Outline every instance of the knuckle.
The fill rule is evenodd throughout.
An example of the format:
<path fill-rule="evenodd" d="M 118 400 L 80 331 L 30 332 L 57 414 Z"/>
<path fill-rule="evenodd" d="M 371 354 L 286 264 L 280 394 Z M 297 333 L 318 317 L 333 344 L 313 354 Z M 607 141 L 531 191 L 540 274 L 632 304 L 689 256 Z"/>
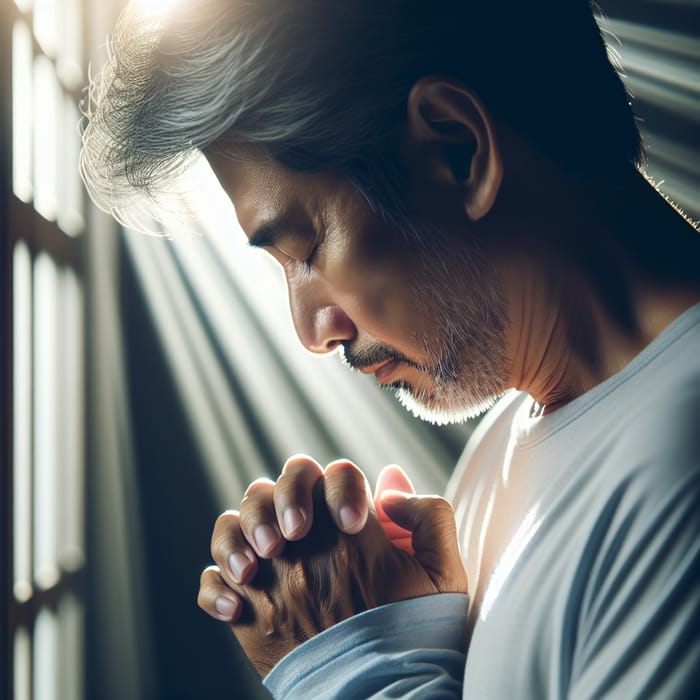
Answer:
<path fill-rule="evenodd" d="M 456 525 L 454 512 L 452 504 L 445 498 L 438 496 L 422 499 L 420 519 L 432 522 L 434 526 L 438 526 L 439 530 L 448 541 L 456 537 Z"/>
<path fill-rule="evenodd" d="M 227 561 L 228 557 L 233 550 L 232 545 L 232 540 L 227 537 L 222 537 L 217 539 L 213 539 L 211 545 L 211 554 L 213 559 L 220 564 L 223 562 Z"/>
<path fill-rule="evenodd" d="M 271 502 L 272 494 L 276 483 L 267 478 L 259 479 L 251 483 L 246 490 L 240 504 L 240 519 L 249 518 L 251 514 L 263 509 Z"/>
<path fill-rule="evenodd" d="M 214 601 L 216 597 L 216 592 L 212 586 L 205 586 L 200 587 L 197 597 L 197 603 L 200 608 L 207 612 L 212 611 L 214 607 Z"/>
<path fill-rule="evenodd" d="M 304 480 L 299 478 L 299 472 L 282 474 L 276 484 L 273 496 L 275 502 L 279 502 L 285 500 L 296 500 L 303 491 Z"/>
<path fill-rule="evenodd" d="M 298 454 L 289 458 L 285 463 L 282 469 L 281 475 L 289 477 L 302 476 L 310 474 L 315 474 L 322 475 L 323 471 L 319 463 L 307 455 L 303 454 Z"/>
<path fill-rule="evenodd" d="M 302 466 L 283 473 L 278 480 L 274 493 L 274 500 L 276 504 L 281 505 L 289 503 L 297 503 L 306 504 L 311 498 L 312 491 L 316 483 L 322 478 L 323 474 L 320 468 L 316 469 L 307 468 Z"/>
<path fill-rule="evenodd" d="M 349 475 L 353 478 L 358 476 L 363 476 L 363 473 L 359 467 L 351 461 L 346 459 L 339 459 L 331 462 L 325 467 L 324 472 L 327 476 L 332 474 Z"/>
<path fill-rule="evenodd" d="M 434 496 L 433 499 L 432 507 L 439 511 L 443 516 L 453 518 L 454 516 L 454 512 L 452 504 L 448 500 L 441 496 Z"/>
<path fill-rule="evenodd" d="M 201 584 L 197 594 L 197 604 L 201 609 L 210 614 L 212 614 L 215 608 L 215 601 L 219 594 L 219 590 L 221 586 L 208 580 L 204 580 Z"/>
<path fill-rule="evenodd" d="M 217 518 L 214 525 L 213 532 L 214 534 L 223 530 L 227 530 L 235 525 L 239 516 L 239 512 L 234 510 L 227 510 L 220 514 Z"/>
<path fill-rule="evenodd" d="M 248 535 L 254 531 L 257 525 L 271 521 L 271 508 L 267 507 L 261 507 L 259 503 L 255 508 L 251 503 L 250 507 L 241 510 L 240 519 L 240 527 L 242 531 Z"/>
<path fill-rule="evenodd" d="M 218 562 L 222 562 L 225 557 L 227 550 L 231 548 L 231 543 L 241 538 L 240 531 L 240 514 L 236 511 L 227 511 L 218 517 L 212 535 L 210 543 L 210 551 L 213 559 Z"/>
<path fill-rule="evenodd" d="M 360 500 L 367 495 L 366 479 L 362 471 L 354 464 L 345 460 L 330 463 L 326 469 L 324 475 L 324 491 L 328 501 L 344 500 Z"/>
<path fill-rule="evenodd" d="M 200 589 L 210 586 L 215 585 L 221 581 L 220 571 L 218 566 L 214 565 L 210 565 L 203 570 L 200 576 Z"/>
<path fill-rule="evenodd" d="M 252 495 L 261 490 L 265 490 L 271 486 L 274 486 L 274 482 L 270 479 L 265 477 L 263 477 L 256 479 L 250 483 L 246 490 L 244 494 L 244 498 L 248 497 Z"/>

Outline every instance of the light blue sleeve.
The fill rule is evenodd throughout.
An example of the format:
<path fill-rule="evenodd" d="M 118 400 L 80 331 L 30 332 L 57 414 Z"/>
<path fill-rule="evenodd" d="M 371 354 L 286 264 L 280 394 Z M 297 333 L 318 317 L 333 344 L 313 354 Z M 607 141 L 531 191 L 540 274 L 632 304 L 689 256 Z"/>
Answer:
<path fill-rule="evenodd" d="M 369 610 L 347 619 L 310 639 L 281 660 L 265 678 L 264 684 L 276 700 L 295 700 L 310 698 L 317 700 L 364 700 L 386 698 L 456 700 L 462 698 L 462 684 L 466 659 L 465 646 L 465 626 L 469 597 L 461 594 L 438 594 L 389 604 Z"/>

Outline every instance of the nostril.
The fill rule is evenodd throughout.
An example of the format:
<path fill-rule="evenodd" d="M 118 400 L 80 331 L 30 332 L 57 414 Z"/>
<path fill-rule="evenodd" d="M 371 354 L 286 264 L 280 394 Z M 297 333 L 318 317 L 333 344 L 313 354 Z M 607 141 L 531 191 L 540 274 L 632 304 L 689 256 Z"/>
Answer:
<path fill-rule="evenodd" d="M 328 305 L 315 309 L 310 314 L 308 309 L 293 308 L 293 314 L 297 333 L 305 346 L 309 351 L 320 354 L 332 353 L 342 343 L 351 341 L 357 333 L 356 329 L 350 318 L 338 306 Z"/>

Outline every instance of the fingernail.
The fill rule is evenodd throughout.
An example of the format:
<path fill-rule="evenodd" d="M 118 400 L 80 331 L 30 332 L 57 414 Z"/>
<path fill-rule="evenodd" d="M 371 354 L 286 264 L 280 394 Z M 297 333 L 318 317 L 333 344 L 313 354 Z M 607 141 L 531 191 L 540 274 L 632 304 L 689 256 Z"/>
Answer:
<path fill-rule="evenodd" d="M 339 519 L 344 530 L 351 530 L 359 523 L 361 516 L 359 511 L 352 506 L 346 505 L 339 510 Z"/>
<path fill-rule="evenodd" d="M 230 599 L 223 596 L 221 596 L 216 599 L 215 604 L 216 611 L 221 615 L 229 619 L 232 618 L 237 607 L 236 603 Z"/>
<path fill-rule="evenodd" d="M 253 534 L 256 545 L 260 554 L 265 554 L 274 549 L 279 541 L 278 533 L 269 525 L 263 524 L 256 527 Z"/>
<path fill-rule="evenodd" d="M 234 579 L 238 583 L 242 583 L 244 578 L 245 573 L 249 568 L 253 562 L 247 555 L 240 552 L 233 552 L 229 558 L 229 563 Z"/>
<path fill-rule="evenodd" d="M 285 533 L 288 536 L 296 534 L 303 526 L 305 522 L 305 516 L 302 510 L 297 507 L 290 506 L 286 508 L 283 514 L 283 521 Z"/>

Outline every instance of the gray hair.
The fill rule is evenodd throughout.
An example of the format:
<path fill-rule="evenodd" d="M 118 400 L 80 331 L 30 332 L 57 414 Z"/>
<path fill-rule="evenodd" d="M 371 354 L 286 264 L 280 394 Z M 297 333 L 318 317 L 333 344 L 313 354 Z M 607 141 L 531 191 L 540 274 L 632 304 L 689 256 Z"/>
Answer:
<path fill-rule="evenodd" d="M 85 106 L 81 171 L 92 197 L 110 212 L 139 191 L 151 195 L 164 190 L 199 151 L 224 144 L 231 153 L 255 145 L 292 170 L 332 171 L 347 177 L 379 214 L 400 228 L 411 227 L 399 154 L 408 93 L 418 78 L 435 72 L 452 75 L 474 88 L 492 110 L 546 154 L 576 172 L 619 171 L 621 163 L 641 163 L 643 155 L 627 94 L 610 62 L 588 0 L 488 0 L 271 0 L 202 0 L 178 3 L 169 14 L 155 20 L 132 5 L 124 11 L 115 30 L 106 67 L 92 81 Z"/>

